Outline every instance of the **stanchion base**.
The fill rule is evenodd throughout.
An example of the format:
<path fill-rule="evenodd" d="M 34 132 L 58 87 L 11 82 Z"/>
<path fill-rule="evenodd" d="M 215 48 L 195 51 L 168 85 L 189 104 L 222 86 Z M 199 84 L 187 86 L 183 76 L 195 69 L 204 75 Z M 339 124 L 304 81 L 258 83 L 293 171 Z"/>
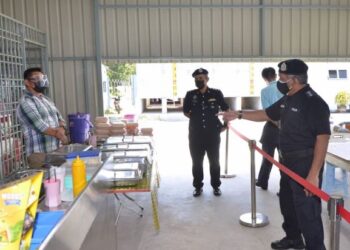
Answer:
<path fill-rule="evenodd" d="M 224 174 L 219 176 L 222 178 L 233 178 L 237 176 L 234 174 Z"/>
<path fill-rule="evenodd" d="M 242 215 L 241 215 L 239 220 L 240 224 L 244 226 L 256 228 L 257 227 L 263 227 L 269 224 L 269 220 L 267 216 L 263 214 L 259 213 L 256 213 L 256 219 L 254 222 L 252 219 L 252 215 L 251 213 L 247 213 Z"/>

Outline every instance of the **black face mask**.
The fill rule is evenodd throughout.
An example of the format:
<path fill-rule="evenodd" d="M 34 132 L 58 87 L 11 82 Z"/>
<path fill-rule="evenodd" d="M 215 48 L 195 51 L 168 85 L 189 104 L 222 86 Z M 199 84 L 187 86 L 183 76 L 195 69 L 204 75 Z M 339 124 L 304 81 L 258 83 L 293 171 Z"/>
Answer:
<path fill-rule="evenodd" d="M 195 80 L 196 87 L 199 89 L 202 89 L 205 85 L 204 84 L 204 80 Z"/>
<path fill-rule="evenodd" d="M 284 95 L 286 95 L 290 90 L 288 87 L 287 83 L 283 83 L 279 81 L 277 81 L 277 87 L 280 92 Z"/>
<path fill-rule="evenodd" d="M 35 84 L 34 90 L 39 93 L 44 93 L 44 92 L 47 88 L 48 87 L 44 87 L 36 85 Z"/>

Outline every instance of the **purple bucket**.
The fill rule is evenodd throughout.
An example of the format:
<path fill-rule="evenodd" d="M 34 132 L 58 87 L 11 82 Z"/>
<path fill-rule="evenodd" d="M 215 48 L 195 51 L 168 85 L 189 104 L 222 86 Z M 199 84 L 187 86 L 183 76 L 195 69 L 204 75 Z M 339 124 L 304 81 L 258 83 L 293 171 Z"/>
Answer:
<path fill-rule="evenodd" d="M 70 138 L 72 143 L 84 143 L 88 140 L 89 136 L 89 131 L 92 126 L 92 125 L 90 121 L 90 114 L 84 113 L 77 113 L 75 114 L 69 114 L 68 116 L 69 124 Z"/>

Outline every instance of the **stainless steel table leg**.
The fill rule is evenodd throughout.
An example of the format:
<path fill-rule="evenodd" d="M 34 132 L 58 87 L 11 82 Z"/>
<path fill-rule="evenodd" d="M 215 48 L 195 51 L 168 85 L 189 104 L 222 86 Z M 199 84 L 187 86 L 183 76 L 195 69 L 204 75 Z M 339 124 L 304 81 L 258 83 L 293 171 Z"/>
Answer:
<path fill-rule="evenodd" d="M 119 206 L 117 212 L 116 219 L 114 225 L 117 226 L 119 219 L 121 211 L 123 205 L 120 199 L 117 194 L 114 194 L 115 197 L 119 204 Z"/>
<path fill-rule="evenodd" d="M 123 193 L 124 196 L 128 199 L 134 203 L 143 211 L 145 209 L 134 200 L 136 199 L 134 199 L 126 194 L 127 193 Z"/>

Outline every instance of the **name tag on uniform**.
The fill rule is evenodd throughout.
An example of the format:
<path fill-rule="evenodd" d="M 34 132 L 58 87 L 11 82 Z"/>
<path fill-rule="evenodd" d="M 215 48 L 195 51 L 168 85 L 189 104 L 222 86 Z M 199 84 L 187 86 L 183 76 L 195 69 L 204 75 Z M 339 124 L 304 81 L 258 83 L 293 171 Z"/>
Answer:
<path fill-rule="evenodd" d="M 212 98 L 207 101 L 209 102 L 213 102 L 217 100 L 214 98 Z"/>
<path fill-rule="evenodd" d="M 293 108 L 292 106 L 291 110 L 294 112 L 298 112 L 298 109 L 297 108 Z"/>

